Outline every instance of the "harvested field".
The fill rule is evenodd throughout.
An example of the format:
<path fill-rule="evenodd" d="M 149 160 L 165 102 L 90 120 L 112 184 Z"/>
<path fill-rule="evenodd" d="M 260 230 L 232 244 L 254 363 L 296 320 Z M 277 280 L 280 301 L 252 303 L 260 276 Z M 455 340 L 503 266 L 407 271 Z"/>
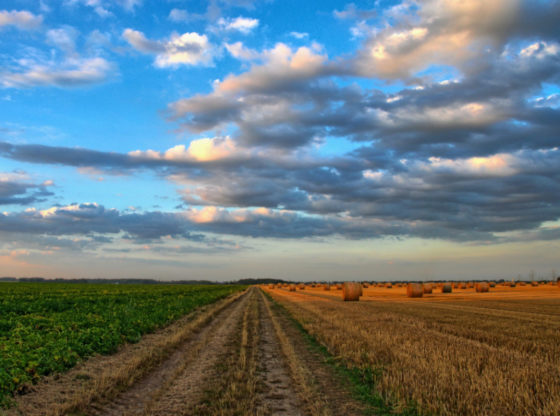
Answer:
<path fill-rule="evenodd" d="M 485 293 L 476 293 L 474 288 L 454 289 L 452 293 L 425 294 L 422 298 L 406 298 L 406 288 L 388 289 L 376 287 L 366 288 L 359 302 L 343 302 L 341 296 L 314 289 L 296 294 L 281 290 L 268 291 L 274 299 L 287 308 L 293 316 L 335 356 L 341 357 L 347 365 L 377 371 L 379 375 L 375 388 L 379 394 L 403 408 L 412 403 L 421 411 L 447 415 L 560 415 L 560 292 L 557 287 L 549 285 L 528 286 L 496 287 Z"/>

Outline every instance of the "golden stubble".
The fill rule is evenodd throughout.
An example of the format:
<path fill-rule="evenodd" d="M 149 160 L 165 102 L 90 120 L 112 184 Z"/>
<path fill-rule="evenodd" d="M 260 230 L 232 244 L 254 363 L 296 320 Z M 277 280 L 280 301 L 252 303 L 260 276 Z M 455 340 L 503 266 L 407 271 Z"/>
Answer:
<path fill-rule="evenodd" d="M 281 289 L 267 290 L 278 301 L 283 304 L 306 329 L 328 348 L 330 352 L 352 366 L 381 368 L 382 372 L 376 388 L 388 400 L 404 405 L 412 400 L 424 411 L 448 415 L 517 415 L 521 414 L 542 415 L 560 415 L 560 298 L 558 287 L 548 285 L 537 288 L 529 287 L 499 289 L 488 293 L 475 293 L 474 289 L 457 291 L 452 294 L 438 294 L 425 298 L 407 299 L 405 294 L 385 289 L 365 290 L 359 303 L 342 302 L 340 296 L 328 296 L 322 291 L 312 289 L 301 292 L 291 293 Z"/>

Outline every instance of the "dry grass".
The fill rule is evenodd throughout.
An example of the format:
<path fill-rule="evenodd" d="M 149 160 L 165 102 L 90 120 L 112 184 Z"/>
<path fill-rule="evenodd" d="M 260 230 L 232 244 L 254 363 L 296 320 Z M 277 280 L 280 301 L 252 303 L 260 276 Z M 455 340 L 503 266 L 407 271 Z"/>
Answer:
<path fill-rule="evenodd" d="M 437 294 L 419 299 L 407 299 L 404 293 L 390 297 L 378 297 L 378 302 L 347 303 L 326 295 L 316 296 L 311 292 L 294 294 L 284 291 L 270 291 L 276 299 L 286 306 L 308 331 L 325 344 L 333 355 L 341 357 L 350 365 L 383 369 L 377 388 L 381 394 L 403 404 L 413 400 L 421 410 L 446 415 L 560 415 L 560 292 L 557 287 L 547 285 L 536 288 L 529 286 L 481 294 L 459 289 L 450 294 Z"/>
<path fill-rule="evenodd" d="M 218 370 L 219 377 L 213 377 L 206 388 L 206 395 L 201 404 L 192 409 L 192 413 L 199 415 L 214 415 L 227 416 L 251 414 L 257 416 L 266 414 L 265 409 L 257 403 L 257 391 L 260 386 L 258 375 L 258 349 L 260 325 L 258 317 L 258 306 L 257 299 L 253 294 L 244 313 L 243 318 L 239 323 L 226 354 L 220 362 Z"/>

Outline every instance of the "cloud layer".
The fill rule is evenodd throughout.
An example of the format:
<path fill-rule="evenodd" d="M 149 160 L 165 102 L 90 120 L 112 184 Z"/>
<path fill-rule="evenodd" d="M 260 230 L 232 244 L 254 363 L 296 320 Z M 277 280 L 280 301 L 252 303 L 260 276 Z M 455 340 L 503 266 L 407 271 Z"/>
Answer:
<path fill-rule="evenodd" d="M 116 73 L 116 54 L 140 67 L 136 52 L 149 57 L 149 70 L 159 78 L 154 83 L 163 117 L 176 135 L 172 141 L 139 137 L 113 152 L 91 145 L 80 147 L 0 139 L 0 157 L 15 164 L 72 167 L 84 175 L 93 172 L 141 180 L 147 176 L 172 185 L 179 205 L 172 209 L 117 209 L 103 200 L 57 204 L 57 186 L 11 173 L 0 176 L 0 204 L 12 207 L 0 216 L 0 232 L 52 239 L 58 245 L 83 235 L 83 246 L 118 250 L 115 240 L 150 245 L 165 241 L 187 241 L 175 251 L 228 250 L 233 239 L 327 239 L 419 238 L 482 245 L 559 239 L 560 210 L 560 1 L 484 0 L 432 0 L 420 2 L 405 1 L 386 9 L 365 10 L 352 3 L 324 15 L 346 31 L 351 51 L 334 53 L 310 33 L 291 30 L 263 43 L 256 37 L 272 29 L 262 17 L 249 17 L 251 5 L 226 2 L 210 2 L 205 10 L 167 8 L 162 20 L 180 31 L 147 29 L 133 22 L 107 33 L 93 32 L 87 37 L 68 25 L 45 28 L 41 15 L 20 11 L 0 11 L 0 29 L 42 30 L 49 53 L 26 49 L 20 59 L 5 58 L 7 63 L 0 72 L 0 84 L 3 88 L 71 87 L 104 83 Z M 75 1 L 65 6 L 87 6 L 105 20 L 123 11 L 131 14 L 143 7 L 142 2 Z M 145 99 L 141 90 L 131 101 Z M 135 107 L 123 105 L 123 115 Z M 168 90 L 159 86 L 169 80 Z"/>

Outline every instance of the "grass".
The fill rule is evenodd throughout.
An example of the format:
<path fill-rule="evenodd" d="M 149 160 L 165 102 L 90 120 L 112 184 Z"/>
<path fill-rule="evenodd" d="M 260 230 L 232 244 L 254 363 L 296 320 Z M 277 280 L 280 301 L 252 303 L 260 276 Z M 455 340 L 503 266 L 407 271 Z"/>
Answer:
<path fill-rule="evenodd" d="M 304 292 L 290 293 L 279 289 L 270 292 L 274 299 L 283 305 L 308 334 L 326 348 L 333 360 L 348 368 L 354 385 L 363 385 L 366 392 L 370 391 L 374 401 L 380 398 L 386 403 L 395 403 L 395 409 L 388 408 L 382 411 L 389 413 L 395 411 L 408 412 L 412 404 L 420 414 L 464 415 L 553 415 L 560 414 L 560 379 L 557 372 L 560 367 L 560 298 L 552 296 L 541 299 L 509 299 L 505 297 L 463 299 L 459 301 L 443 300 L 432 302 L 423 299 L 417 302 L 394 300 L 348 303 L 335 298 L 311 296 Z"/>
<path fill-rule="evenodd" d="M 267 293 L 267 297 L 272 301 L 275 308 L 288 316 L 289 320 L 296 326 L 306 341 L 309 349 L 320 354 L 327 365 L 329 365 L 340 378 L 343 384 L 350 387 L 351 392 L 354 398 L 365 405 L 367 415 L 374 415 L 378 416 L 391 415 L 414 416 L 419 414 L 416 404 L 411 402 L 404 406 L 396 406 L 376 391 L 376 387 L 383 371 L 382 368 L 365 367 L 361 368 L 355 366 L 349 365 L 342 359 L 331 354 L 326 346 L 320 343 L 316 337 L 310 334 L 300 322 L 283 305 L 278 302 Z"/>

